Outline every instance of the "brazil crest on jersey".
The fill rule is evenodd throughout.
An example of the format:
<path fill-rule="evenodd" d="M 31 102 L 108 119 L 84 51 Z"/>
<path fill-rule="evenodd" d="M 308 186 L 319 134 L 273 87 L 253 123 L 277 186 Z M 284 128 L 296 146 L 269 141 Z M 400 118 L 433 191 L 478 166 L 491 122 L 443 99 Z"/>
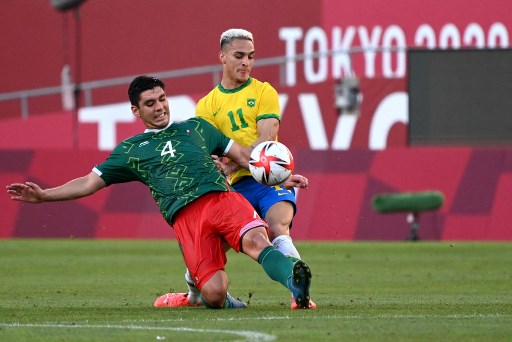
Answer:
<path fill-rule="evenodd" d="M 212 191 L 233 191 L 225 177 L 219 170 L 212 159 L 211 154 L 223 155 L 230 146 L 232 140 L 226 137 L 210 124 L 201 118 L 193 118 L 185 121 L 173 123 L 165 129 L 157 132 L 150 132 L 137 135 L 123 141 L 114 149 L 106 161 L 96 166 L 95 170 L 105 182 L 107 186 L 112 184 L 133 181 L 138 181 L 147 185 L 159 207 L 162 214 L 168 223 L 172 225 L 172 219 L 177 210 L 206 193 Z"/>
<path fill-rule="evenodd" d="M 261 82 L 253 78 L 249 78 L 247 82 L 239 87 L 234 89 L 225 89 L 220 84 L 216 87 L 206 96 L 199 101 L 196 107 L 196 117 L 202 117 L 220 130 L 225 135 L 233 139 L 239 144 L 245 146 L 249 146 L 258 138 L 257 129 L 257 122 L 262 119 L 273 118 L 280 120 L 280 109 L 277 91 L 268 82 Z M 250 176 L 249 170 L 241 169 L 231 175 L 231 183 L 234 183 L 244 176 Z"/>

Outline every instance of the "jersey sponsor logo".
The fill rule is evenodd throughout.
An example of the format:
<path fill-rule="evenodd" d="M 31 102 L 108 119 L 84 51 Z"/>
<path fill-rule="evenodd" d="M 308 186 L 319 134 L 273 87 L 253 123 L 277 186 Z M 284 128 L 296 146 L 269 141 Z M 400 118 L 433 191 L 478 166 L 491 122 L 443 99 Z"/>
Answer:
<path fill-rule="evenodd" d="M 140 142 L 139 147 L 142 147 L 150 143 L 148 142 L 150 141 L 145 141 L 141 143 Z"/>
<path fill-rule="evenodd" d="M 248 107 L 253 108 L 256 104 L 256 99 L 252 98 L 248 98 L 247 101 L 247 103 Z"/>
<path fill-rule="evenodd" d="M 213 117 L 214 117 L 220 112 L 221 108 L 218 108 L 217 110 L 213 112 Z"/>

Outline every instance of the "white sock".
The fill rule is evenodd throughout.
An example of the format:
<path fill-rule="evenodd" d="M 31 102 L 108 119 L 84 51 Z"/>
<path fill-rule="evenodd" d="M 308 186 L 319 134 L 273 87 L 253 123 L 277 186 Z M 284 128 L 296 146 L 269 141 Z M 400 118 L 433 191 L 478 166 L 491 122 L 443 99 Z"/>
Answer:
<path fill-rule="evenodd" d="M 199 289 L 196 287 L 188 269 L 188 267 L 185 274 L 185 278 L 188 288 L 188 295 L 189 301 L 193 304 L 200 303 L 201 301 L 200 297 L 201 293 Z"/>
<path fill-rule="evenodd" d="M 292 238 L 288 235 L 280 235 L 273 240 L 272 243 L 274 247 L 285 255 L 300 259 L 300 257 L 299 253 L 294 245 L 292 241 Z"/>

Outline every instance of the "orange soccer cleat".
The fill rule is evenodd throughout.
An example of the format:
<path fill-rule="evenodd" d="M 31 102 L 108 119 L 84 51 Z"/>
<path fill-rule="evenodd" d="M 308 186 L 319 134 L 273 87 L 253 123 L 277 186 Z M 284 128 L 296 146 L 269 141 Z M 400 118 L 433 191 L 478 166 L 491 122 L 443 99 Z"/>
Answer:
<path fill-rule="evenodd" d="M 292 296 L 291 303 L 291 308 L 292 310 L 303 309 L 303 308 L 298 306 L 298 305 L 295 301 L 293 297 Z M 309 303 L 309 309 L 316 309 L 317 307 L 317 306 L 310 298 Z"/>
<path fill-rule="evenodd" d="M 156 299 L 154 303 L 154 307 L 188 307 L 201 306 L 201 303 L 191 303 L 188 297 L 188 293 L 169 293 L 164 295 L 163 295 Z"/>

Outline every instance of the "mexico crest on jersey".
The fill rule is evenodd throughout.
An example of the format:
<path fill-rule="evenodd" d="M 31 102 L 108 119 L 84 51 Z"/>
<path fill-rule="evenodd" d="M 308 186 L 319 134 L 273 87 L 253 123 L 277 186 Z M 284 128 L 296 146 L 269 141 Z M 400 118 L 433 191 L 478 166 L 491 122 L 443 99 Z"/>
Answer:
<path fill-rule="evenodd" d="M 248 107 L 252 108 L 254 107 L 256 103 L 256 99 L 252 98 L 248 98 L 247 101 L 247 103 Z"/>

